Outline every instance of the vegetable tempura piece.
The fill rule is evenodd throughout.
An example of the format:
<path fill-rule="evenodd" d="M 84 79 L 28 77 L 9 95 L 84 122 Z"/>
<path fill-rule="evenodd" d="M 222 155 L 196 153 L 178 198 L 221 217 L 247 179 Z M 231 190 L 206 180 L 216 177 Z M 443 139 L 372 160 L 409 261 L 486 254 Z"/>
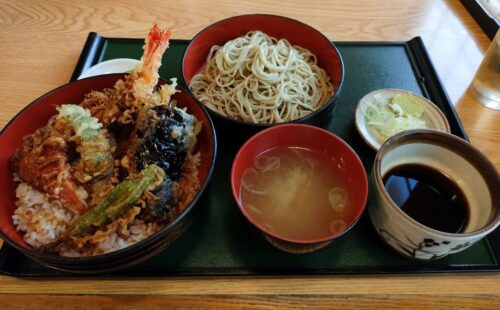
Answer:
<path fill-rule="evenodd" d="M 59 113 L 58 118 L 65 119 L 71 124 L 75 132 L 75 136 L 71 139 L 77 143 L 76 151 L 80 154 L 80 158 L 75 166 L 77 172 L 82 172 L 75 175 L 81 182 L 85 182 L 96 176 L 106 176 L 112 173 L 113 169 L 113 161 L 110 144 L 102 129 L 102 124 L 98 122 L 97 118 L 92 117 L 89 112 L 80 106 L 71 104 L 67 104 L 58 108 Z"/>
<path fill-rule="evenodd" d="M 165 174 L 162 169 L 155 165 L 150 165 L 134 177 L 119 184 L 108 194 L 106 198 L 93 208 L 80 217 L 66 233 L 64 239 L 77 236 L 82 236 L 91 233 L 109 223 L 115 220 L 131 208 L 148 188 L 152 186 L 156 187 L 157 183 L 161 183 Z"/>

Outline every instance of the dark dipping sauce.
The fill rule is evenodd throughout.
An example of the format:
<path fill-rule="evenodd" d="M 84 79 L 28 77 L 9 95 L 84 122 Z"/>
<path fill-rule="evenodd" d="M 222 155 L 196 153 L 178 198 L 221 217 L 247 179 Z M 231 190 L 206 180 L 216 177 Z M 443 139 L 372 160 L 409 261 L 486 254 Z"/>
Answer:
<path fill-rule="evenodd" d="M 407 214 L 415 220 L 428 227 L 439 231 L 451 233 L 462 233 L 468 223 L 469 211 L 468 203 L 465 196 L 460 187 L 443 173 L 427 166 L 419 164 L 404 164 L 393 168 L 386 173 L 383 178 L 384 186 L 394 202 Z"/>

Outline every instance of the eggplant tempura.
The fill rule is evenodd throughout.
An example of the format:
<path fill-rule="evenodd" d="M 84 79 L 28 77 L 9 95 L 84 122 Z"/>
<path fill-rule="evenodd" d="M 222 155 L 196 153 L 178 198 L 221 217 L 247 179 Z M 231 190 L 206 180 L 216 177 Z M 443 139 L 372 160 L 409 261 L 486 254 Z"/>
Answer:
<path fill-rule="evenodd" d="M 15 180 L 19 183 L 16 190 L 17 202 L 13 220 L 19 230 L 24 232 L 24 240 L 36 249 L 58 253 L 64 256 L 81 256 L 102 254 L 122 248 L 146 238 L 177 217 L 189 204 L 199 189 L 197 170 L 199 154 L 193 154 L 197 135 L 201 129 L 201 123 L 186 111 L 177 107 L 170 98 L 175 92 L 176 80 L 172 79 L 172 84 L 165 84 L 156 89 L 161 58 L 168 45 L 171 33 L 154 25 L 146 39 L 141 64 L 123 80 L 117 81 L 113 88 L 90 92 L 80 104 L 63 104 L 45 126 L 24 137 L 22 147 L 18 149 L 12 159 Z"/>

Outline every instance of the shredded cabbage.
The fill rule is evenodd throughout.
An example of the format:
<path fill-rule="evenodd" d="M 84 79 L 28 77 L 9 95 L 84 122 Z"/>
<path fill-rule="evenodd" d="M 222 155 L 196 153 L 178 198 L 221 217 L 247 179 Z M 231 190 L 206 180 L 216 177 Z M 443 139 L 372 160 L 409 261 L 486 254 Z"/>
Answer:
<path fill-rule="evenodd" d="M 375 96 L 374 100 L 368 103 L 364 113 L 366 123 L 379 134 L 383 142 L 393 135 L 406 130 L 427 128 L 425 121 L 419 117 L 424 113 L 426 102 L 410 94 L 403 94 L 397 95 L 391 98 L 386 98 L 382 96 Z"/>

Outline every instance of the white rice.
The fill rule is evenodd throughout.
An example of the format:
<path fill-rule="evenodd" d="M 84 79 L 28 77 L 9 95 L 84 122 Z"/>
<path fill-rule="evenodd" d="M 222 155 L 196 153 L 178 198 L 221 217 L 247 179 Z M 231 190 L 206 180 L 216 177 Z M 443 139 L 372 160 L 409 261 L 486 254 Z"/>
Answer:
<path fill-rule="evenodd" d="M 26 183 L 22 182 L 18 186 L 16 190 L 16 209 L 12 218 L 17 230 L 24 232 L 24 239 L 27 243 L 35 248 L 50 244 L 60 238 L 65 231 L 78 216 L 67 210 L 57 201 L 50 201 L 48 195 L 41 192 Z M 63 256 L 83 256 L 101 254 L 111 252 L 128 246 L 142 240 L 156 232 L 159 228 L 155 225 L 144 223 L 143 221 L 135 219 L 128 229 L 120 232 L 113 231 L 109 231 L 102 241 L 89 248 L 80 248 L 76 247 L 72 244 L 64 245 L 59 248 L 59 254 Z"/>
<path fill-rule="evenodd" d="M 129 226 L 127 230 L 122 232 L 111 231 L 107 231 L 103 239 L 96 243 L 91 242 L 87 242 L 87 248 L 83 249 L 73 245 L 64 245 L 59 249 L 59 253 L 61 256 L 72 257 L 76 257 L 94 255 L 109 253 L 129 246 L 142 240 L 155 233 L 159 229 L 154 225 L 145 223 L 139 220 L 135 220 L 133 225 Z M 93 245 L 89 249 L 88 247 L 89 243 Z M 111 223 L 108 228 L 112 225 Z"/>
<path fill-rule="evenodd" d="M 25 232 L 24 239 L 27 243 L 36 248 L 49 244 L 57 240 L 71 223 L 75 217 L 72 213 L 68 211 L 57 201 L 50 201 L 48 196 L 42 193 L 29 185 L 25 183 L 20 183 L 16 190 L 16 196 L 18 199 L 16 202 L 17 208 L 12 216 L 14 224 L 17 226 L 17 230 Z"/>
<path fill-rule="evenodd" d="M 41 192 L 26 183 L 21 182 L 16 189 L 16 209 L 12 218 L 17 230 L 24 232 L 24 240 L 30 245 L 36 248 L 48 245 L 62 237 L 64 233 L 79 216 L 64 208 L 58 200 L 51 200 L 48 195 Z M 140 211 L 140 207 L 136 206 L 121 218 L 116 220 L 92 235 L 75 238 L 60 245 L 56 249 L 59 255 L 69 257 L 89 256 L 103 254 L 127 247 L 144 239 L 154 234 L 161 228 L 161 224 L 154 223 L 147 223 L 135 217 Z M 187 154 L 184 177 L 174 185 L 174 190 L 179 203 L 178 209 L 181 213 L 192 200 L 199 188 L 197 173 L 197 167 L 200 161 L 200 153 L 193 154 Z M 81 186 L 76 193 L 84 200 L 87 196 L 87 192 Z M 14 173 L 14 180 L 19 182 L 19 177 Z"/>

